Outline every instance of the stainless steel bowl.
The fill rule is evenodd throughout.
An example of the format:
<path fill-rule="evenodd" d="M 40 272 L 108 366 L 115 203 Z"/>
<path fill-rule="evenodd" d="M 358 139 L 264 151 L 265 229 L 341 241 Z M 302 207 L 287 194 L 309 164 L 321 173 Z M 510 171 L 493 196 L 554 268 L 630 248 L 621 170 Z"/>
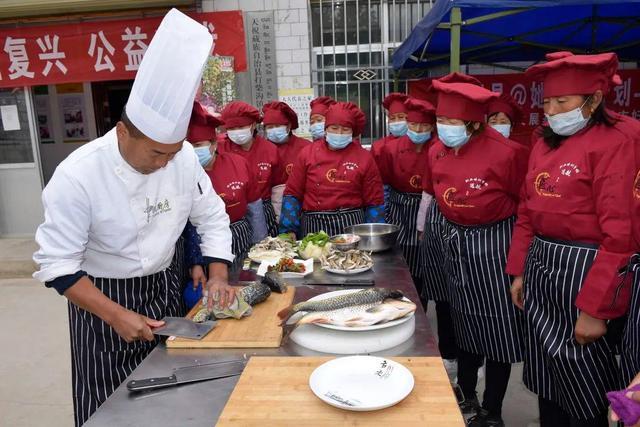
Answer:
<path fill-rule="evenodd" d="M 361 239 L 361 237 L 357 235 L 353 234 L 340 234 L 331 237 L 329 241 L 335 248 L 342 251 L 346 251 L 358 248 L 359 243 Z M 338 243 L 334 241 L 340 238 L 343 238 L 349 242 L 347 243 Z"/>
<path fill-rule="evenodd" d="M 344 232 L 358 235 L 361 239 L 358 248 L 361 250 L 375 252 L 379 252 L 391 249 L 395 245 L 400 228 L 398 226 L 391 224 L 367 223 L 346 227 Z"/>

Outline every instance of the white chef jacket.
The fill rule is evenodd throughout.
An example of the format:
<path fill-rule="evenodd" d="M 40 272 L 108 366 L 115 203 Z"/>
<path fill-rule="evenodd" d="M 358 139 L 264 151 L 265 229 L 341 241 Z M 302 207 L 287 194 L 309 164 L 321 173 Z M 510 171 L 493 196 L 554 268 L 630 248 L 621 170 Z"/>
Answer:
<path fill-rule="evenodd" d="M 231 251 L 232 238 L 224 202 L 214 191 L 210 179 L 200 165 L 191 145 L 187 141 L 166 167 L 148 175 L 137 172 L 120 155 L 115 128 L 105 135 L 79 148 L 60 164 L 42 194 L 46 220 L 36 231 L 36 241 L 41 248 L 34 254 L 34 260 L 41 268 L 33 277 L 44 282 L 83 270 L 93 277 L 126 278 L 145 276 L 162 271 L 170 265 L 177 241 L 189 219 L 200 233 L 202 255 L 231 261 L 234 257 Z"/>

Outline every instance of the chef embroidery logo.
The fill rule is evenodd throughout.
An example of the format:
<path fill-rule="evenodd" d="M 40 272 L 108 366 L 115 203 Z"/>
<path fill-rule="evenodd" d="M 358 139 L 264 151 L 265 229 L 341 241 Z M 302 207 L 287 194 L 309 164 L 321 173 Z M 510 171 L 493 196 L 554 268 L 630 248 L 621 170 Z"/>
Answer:
<path fill-rule="evenodd" d="M 245 183 L 238 181 L 234 181 L 227 184 L 226 188 L 231 191 L 230 197 L 227 198 L 228 192 L 222 193 L 218 195 L 224 200 L 226 205 L 228 208 L 236 206 L 241 202 L 236 201 L 236 192 L 242 189 Z"/>
<path fill-rule="evenodd" d="M 576 164 L 572 163 L 565 163 L 559 166 L 561 175 L 565 176 L 570 177 L 573 175 L 581 173 L 579 168 Z"/>
<path fill-rule="evenodd" d="M 288 176 L 291 175 L 292 170 L 293 166 L 293 163 L 290 163 L 286 165 L 286 170 L 285 168 L 286 173 Z"/>
<path fill-rule="evenodd" d="M 536 177 L 534 183 L 534 187 L 538 195 L 545 197 L 553 197 L 558 198 L 563 197 L 555 191 L 557 191 L 556 186 L 560 178 L 556 178 L 554 182 L 552 182 L 551 175 L 547 172 L 540 172 Z"/>
<path fill-rule="evenodd" d="M 267 182 L 267 178 L 271 169 L 271 164 L 267 162 L 259 162 L 257 165 L 259 170 L 258 183 L 263 183 Z"/>
<path fill-rule="evenodd" d="M 421 187 L 421 183 L 422 179 L 421 175 L 414 175 L 409 179 L 409 183 L 412 188 L 420 189 Z"/>
<path fill-rule="evenodd" d="M 443 196 L 444 201 L 447 206 L 454 208 L 470 208 L 475 206 L 469 203 L 468 204 L 469 192 L 468 190 L 464 195 L 458 194 L 458 190 L 454 187 L 450 187 L 444 191 Z"/>
<path fill-rule="evenodd" d="M 147 223 L 149 223 L 152 219 L 161 214 L 171 211 L 171 208 L 168 199 L 152 204 L 149 203 L 149 199 L 147 196 L 146 201 L 146 207 L 144 211 L 147 216 Z"/>
<path fill-rule="evenodd" d="M 639 170 L 635 178 L 633 188 L 633 194 L 634 198 L 639 199 L 640 199 L 640 170 Z"/>
<path fill-rule="evenodd" d="M 351 171 L 358 169 L 358 164 L 351 162 L 344 162 L 342 165 L 346 170 Z"/>
<path fill-rule="evenodd" d="M 488 186 L 488 183 L 484 180 L 480 178 L 467 178 L 469 179 L 465 179 L 465 183 L 467 183 L 470 189 L 473 190 L 480 190 Z"/>

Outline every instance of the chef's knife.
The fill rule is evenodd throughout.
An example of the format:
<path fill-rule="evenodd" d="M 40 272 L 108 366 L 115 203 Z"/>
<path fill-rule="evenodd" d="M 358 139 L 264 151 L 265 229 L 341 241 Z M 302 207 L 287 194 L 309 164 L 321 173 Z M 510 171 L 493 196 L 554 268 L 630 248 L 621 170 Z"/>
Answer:
<path fill-rule="evenodd" d="M 308 281 L 303 284 L 307 285 L 330 286 L 341 286 L 364 287 L 371 287 L 375 286 L 375 280 L 371 279 L 346 279 L 341 281 L 329 282 L 318 282 Z"/>
<path fill-rule="evenodd" d="M 168 377 L 150 378 L 138 380 L 132 380 L 127 383 L 127 390 L 134 392 L 174 386 L 182 384 L 224 378 L 240 375 L 246 364 L 246 360 L 233 360 L 231 361 L 185 367 L 175 369 L 173 374 Z"/>
<path fill-rule="evenodd" d="M 215 326 L 216 322 L 211 320 L 200 323 L 196 323 L 189 319 L 180 317 L 166 317 L 161 320 L 165 322 L 163 326 L 153 329 L 152 332 L 157 335 L 170 336 L 175 336 L 200 340 L 212 330 Z"/>

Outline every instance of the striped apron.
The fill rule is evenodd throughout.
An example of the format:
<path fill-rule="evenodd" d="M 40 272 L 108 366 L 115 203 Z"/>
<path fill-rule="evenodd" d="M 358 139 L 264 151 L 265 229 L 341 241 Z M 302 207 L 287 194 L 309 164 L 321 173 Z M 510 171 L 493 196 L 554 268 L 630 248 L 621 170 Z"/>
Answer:
<path fill-rule="evenodd" d="M 303 237 L 310 233 L 316 233 L 320 231 L 324 231 L 330 236 L 344 233 L 345 228 L 352 225 L 360 224 L 364 222 L 364 214 L 363 209 L 359 208 L 353 209 L 342 209 L 334 211 L 309 211 L 303 212 L 301 220 L 301 228 Z"/>
<path fill-rule="evenodd" d="M 412 277 L 417 278 L 421 277 L 422 273 L 422 269 L 420 257 L 420 249 L 415 218 L 417 217 L 421 198 L 421 193 L 408 193 L 398 192 L 391 187 L 385 216 L 385 222 L 401 227 L 396 241 L 401 248 L 405 259 L 409 267 Z M 419 296 L 423 294 L 422 289 L 418 289 Z"/>
<path fill-rule="evenodd" d="M 633 264 L 634 279 L 632 297 L 626 326 L 623 337 L 621 356 L 621 363 L 624 386 L 628 385 L 631 381 L 640 371 L 640 266 L 637 262 Z"/>
<path fill-rule="evenodd" d="M 98 317 L 69 302 L 68 307 L 70 329 L 73 397 L 76 427 L 82 425 L 144 359 L 158 343 L 158 339 L 152 342 L 138 341 L 128 343 L 118 336 L 114 330 Z M 171 268 L 148 276 L 125 279 L 90 278 L 98 289 L 102 291 L 107 297 L 128 309 L 153 319 L 161 319 L 166 316 L 185 316 L 181 293 L 181 283 Z"/>
<path fill-rule="evenodd" d="M 263 200 L 263 208 L 266 222 L 267 230 L 268 235 L 272 237 L 277 237 L 278 233 L 278 223 L 276 215 L 274 208 L 270 199 L 266 200 Z"/>
<path fill-rule="evenodd" d="M 616 360 L 607 336 L 585 346 L 579 345 L 574 339 L 574 329 L 580 310 L 574 305 L 577 295 L 597 253 L 597 246 L 555 241 L 547 238 L 535 237 L 528 253 L 524 275 L 524 305 L 526 344 L 524 382 L 529 389 L 540 396 L 556 403 L 574 418 L 589 419 L 599 416 L 608 409 L 606 392 L 618 389 L 620 384 Z"/>
<path fill-rule="evenodd" d="M 237 267 L 241 266 L 251 246 L 251 240 L 253 231 L 250 224 L 246 218 L 243 218 L 230 225 L 232 236 L 232 252 L 235 256 L 232 269 L 233 270 L 237 269 Z"/>
<path fill-rule="evenodd" d="M 510 293 L 511 277 L 504 272 L 515 218 L 513 216 L 497 223 L 473 227 L 457 225 L 447 221 L 445 225 L 444 239 L 445 255 L 445 270 L 448 275 L 448 285 L 453 323 L 458 346 L 466 351 L 486 357 L 490 360 L 507 363 L 515 363 L 523 360 L 524 347 L 523 340 L 523 317 L 521 311 L 512 303 Z"/>
<path fill-rule="evenodd" d="M 423 300 L 445 301 L 449 301 L 446 275 L 444 269 L 444 251 L 443 234 L 446 221 L 439 208 L 435 200 L 433 200 L 428 208 L 421 247 L 422 270 L 420 274 L 423 280 Z"/>

